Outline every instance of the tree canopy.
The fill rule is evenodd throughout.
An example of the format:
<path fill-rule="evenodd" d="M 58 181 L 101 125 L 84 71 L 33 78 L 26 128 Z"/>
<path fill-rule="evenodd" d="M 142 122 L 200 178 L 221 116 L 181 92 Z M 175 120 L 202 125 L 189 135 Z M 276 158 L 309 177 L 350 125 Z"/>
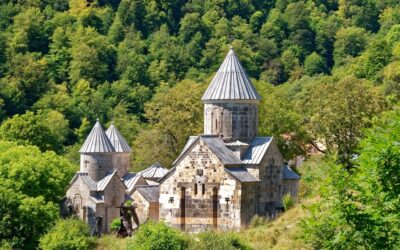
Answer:
<path fill-rule="evenodd" d="M 202 133 L 203 109 L 200 97 L 232 45 L 262 98 L 259 110 L 259 135 L 274 135 L 286 160 L 298 155 L 308 156 L 310 147 L 335 157 L 336 163 L 344 164 L 349 174 L 359 166 L 352 160 L 359 155 L 359 146 L 365 136 L 364 131 L 372 126 L 374 117 L 396 105 L 400 97 L 400 4 L 396 1 L 372 0 L 311 0 L 307 1 L 287 0 L 262 1 L 202 0 L 183 1 L 137 0 L 39 0 L 20 1 L 0 0 L 0 139 L 13 142 L 2 142 L 0 178 L 6 203 L 11 190 L 15 189 L 20 200 L 10 206 L 18 207 L 21 200 L 38 203 L 38 209 L 48 206 L 49 215 L 42 222 L 53 222 L 54 207 L 68 183 L 74 168 L 66 159 L 74 163 L 80 162 L 78 151 L 96 119 L 107 125 L 113 121 L 133 148 L 133 166 L 137 171 L 157 161 L 169 168 L 182 149 L 189 136 Z M 31 238 L 22 234 L 17 243 L 11 240 L 11 232 L 4 236 L 8 244 L 19 248 L 36 247 L 41 230 Z"/>

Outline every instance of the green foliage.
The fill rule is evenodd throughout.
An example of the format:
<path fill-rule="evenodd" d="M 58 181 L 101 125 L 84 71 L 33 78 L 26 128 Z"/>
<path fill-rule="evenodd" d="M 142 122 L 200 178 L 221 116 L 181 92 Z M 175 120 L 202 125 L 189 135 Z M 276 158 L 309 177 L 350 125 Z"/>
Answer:
<path fill-rule="evenodd" d="M 58 208 L 55 202 L 46 202 L 43 197 L 30 197 L 15 190 L 9 189 L 2 185 L 0 188 L 0 214 L 2 219 L 0 221 L 0 235 L 1 243 L 9 246 L 13 249 L 35 249 L 38 243 L 41 234 L 47 230 L 58 217 Z"/>
<path fill-rule="evenodd" d="M 290 194 L 286 194 L 283 198 L 283 205 L 285 209 L 286 210 L 287 210 L 293 207 L 294 205 L 294 201 L 291 195 Z"/>
<path fill-rule="evenodd" d="M 211 231 L 203 233 L 198 235 L 199 241 L 194 244 L 190 249 L 197 249 L 204 250 L 208 249 L 223 250 L 234 250 L 238 249 L 243 250 L 247 250 L 251 249 L 249 245 L 238 235 L 234 233 L 218 233 Z"/>
<path fill-rule="evenodd" d="M 37 147 L 31 146 L 19 146 L 15 143 L 2 141 L 0 144 L 0 181 L 2 184 L 0 188 L 0 215 L 2 219 L 0 221 L 0 238 L 14 249 L 35 249 L 38 243 L 39 237 L 49 228 L 59 215 L 58 204 L 64 193 L 66 187 L 76 169 L 69 161 L 59 156 L 52 152 L 41 153 Z"/>
<path fill-rule="evenodd" d="M 318 140 L 323 140 L 327 148 L 328 152 L 338 152 L 339 160 L 350 167 L 352 158 L 359 141 L 362 137 L 362 129 L 371 125 L 371 121 L 374 116 L 382 111 L 385 107 L 385 101 L 380 89 L 373 86 L 368 82 L 352 77 L 346 77 L 337 82 L 330 82 L 334 79 L 326 78 L 322 78 L 320 83 L 309 85 L 300 95 L 298 106 L 303 118 L 307 122 L 306 127 L 310 137 L 315 139 L 312 143 L 316 148 Z"/>
<path fill-rule="evenodd" d="M 121 219 L 118 218 L 114 219 L 111 223 L 110 228 L 114 231 L 116 231 L 120 228 L 121 224 Z"/>
<path fill-rule="evenodd" d="M 146 117 L 150 124 L 148 129 L 140 132 L 135 141 L 134 146 L 136 150 L 135 159 L 136 166 L 140 168 L 146 167 L 156 161 L 160 162 L 163 166 L 169 166 L 174 160 L 180 152 L 190 135 L 201 133 L 202 127 L 203 107 L 200 99 L 205 89 L 203 85 L 190 81 L 185 81 L 177 84 L 173 88 L 163 85 L 160 87 L 152 100 L 146 104 Z"/>
<path fill-rule="evenodd" d="M 322 73 L 326 73 L 327 72 L 327 68 L 325 60 L 321 56 L 314 52 L 313 53 L 306 57 L 304 64 L 304 70 L 305 74 L 311 76 Z"/>
<path fill-rule="evenodd" d="M 385 85 L 385 93 L 396 101 L 398 85 L 394 71 L 397 60 L 395 46 L 399 39 L 399 7 L 391 2 L 372 0 L 364 4 L 359 1 L 212 1 L 131 1 L 118 1 L 54 0 L 44 1 L 31 0 L 27 1 L 0 1 L 0 120 L 32 111 L 56 125 L 51 130 L 49 139 L 9 133 L 7 139 L 37 145 L 44 150 L 50 149 L 74 159 L 71 150 L 85 138 L 87 129 L 98 118 L 108 123 L 113 120 L 130 143 L 140 137 L 140 142 L 151 141 L 150 145 L 166 144 L 170 153 L 160 152 L 158 158 L 165 158 L 165 164 L 177 155 L 186 139 L 179 138 L 201 131 L 199 124 L 186 125 L 187 117 L 177 121 L 170 120 L 171 128 L 164 122 L 154 121 L 148 107 L 159 101 L 159 90 L 167 86 L 172 88 L 182 81 L 209 82 L 211 73 L 215 72 L 225 55 L 229 45 L 233 45 L 249 75 L 260 80 L 260 89 L 267 90 L 269 84 L 280 85 L 288 81 L 318 81 L 318 75 L 332 73 L 338 82 L 346 74 L 371 80 L 378 85 Z M 276 91 L 271 89 L 261 94 L 267 98 L 280 97 L 284 99 L 264 101 L 267 118 L 260 118 L 266 128 L 260 128 L 262 134 L 273 134 L 288 158 L 299 153 L 304 155 L 306 142 L 310 139 L 303 121 L 298 119 L 296 107 L 290 101 L 295 95 L 282 93 L 291 88 L 287 86 Z M 134 162 L 146 165 L 149 161 L 148 155 Z M 200 118 L 196 110 L 193 114 L 193 120 Z M 276 116 L 271 108 L 277 109 Z M 25 123 L 24 128 L 33 126 Z M 297 85 L 293 91 L 300 91 Z M 287 140 L 289 133 L 292 140 Z"/>
<path fill-rule="evenodd" d="M 344 63 L 347 57 L 354 57 L 360 54 L 365 47 L 367 43 L 366 33 L 364 29 L 360 28 L 351 27 L 349 28 L 344 28 L 339 30 L 336 34 L 336 40 L 334 44 L 334 52 L 335 64 L 339 65 Z"/>
<path fill-rule="evenodd" d="M 305 240 L 312 244 L 314 248 L 323 249 L 348 249 L 352 248 L 371 249 L 398 249 L 399 236 L 399 219 L 398 210 L 400 205 L 399 194 L 399 165 L 398 134 L 400 127 L 400 113 L 397 107 L 394 111 L 387 112 L 374 121 L 374 126 L 366 131 L 366 138 L 361 141 L 359 151 L 360 157 L 355 161 L 357 167 L 350 173 L 341 166 L 331 166 L 332 170 L 325 188 L 324 199 L 312 208 L 313 213 L 311 217 L 303 222 Z"/>
<path fill-rule="evenodd" d="M 16 115 L 4 122 L 0 127 L 1 134 L 0 138 L 3 140 L 14 140 L 21 144 L 38 146 L 42 150 L 53 150 L 57 152 L 60 152 L 68 134 L 68 123 L 62 114 L 56 111 L 52 111 L 35 115 L 34 113 L 29 111 L 22 115 Z"/>
<path fill-rule="evenodd" d="M 65 219 L 58 220 L 54 226 L 44 235 L 41 238 L 39 247 L 44 250 L 56 250 L 60 249 L 71 250 L 83 250 L 92 249 L 94 246 L 94 239 L 89 236 L 89 229 L 88 225 L 80 220 L 71 218 L 72 219 Z"/>
<path fill-rule="evenodd" d="M 57 203 L 63 196 L 66 187 L 77 168 L 67 160 L 50 151 L 42 153 L 36 146 L 19 146 L 15 143 L 0 141 L 0 180 L 3 187 L 13 190 L 17 193 L 25 194 L 31 197 L 42 197 L 46 201 L 50 201 Z"/>
<path fill-rule="evenodd" d="M 186 249 L 188 245 L 187 239 L 177 230 L 172 228 L 168 226 L 163 223 L 156 223 L 148 221 L 139 228 L 134 237 L 132 244 L 127 249 L 148 250 L 175 250 Z"/>

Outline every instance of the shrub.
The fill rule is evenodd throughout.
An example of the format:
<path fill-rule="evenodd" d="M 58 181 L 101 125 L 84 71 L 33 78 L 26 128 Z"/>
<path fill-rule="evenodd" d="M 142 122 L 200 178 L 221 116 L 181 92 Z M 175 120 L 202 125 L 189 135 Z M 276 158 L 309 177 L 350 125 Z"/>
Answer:
<path fill-rule="evenodd" d="M 121 219 L 119 218 L 117 218 L 112 221 L 110 226 L 113 231 L 116 231 L 120 228 L 121 224 Z"/>
<path fill-rule="evenodd" d="M 286 210 L 287 210 L 293 207 L 294 206 L 294 202 L 291 195 L 289 193 L 287 194 L 283 197 L 283 205 L 285 209 Z"/>
<path fill-rule="evenodd" d="M 252 227 L 256 227 L 266 224 L 268 222 L 267 218 L 260 216 L 257 215 L 253 216 L 250 222 L 250 226 Z"/>
<path fill-rule="evenodd" d="M 127 249 L 142 250 L 175 250 L 186 249 L 188 245 L 188 240 L 182 233 L 177 230 L 170 227 L 163 223 L 155 223 L 151 221 L 148 221 L 139 228 L 134 237 L 132 245 Z"/>
<path fill-rule="evenodd" d="M 132 206 L 133 202 L 132 200 L 126 200 L 124 204 L 126 206 Z"/>
<path fill-rule="evenodd" d="M 40 248 L 44 250 L 57 250 L 61 249 L 66 250 L 81 250 L 92 249 L 94 246 L 94 239 L 89 236 L 89 227 L 83 222 L 77 219 L 67 219 L 63 220 L 59 220 L 49 232 L 43 236 L 40 240 Z"/>
<path fill-rule="evenodd" d="M 199 241 L 195 243 L 191 246 L 191 249 L 196 250 L 206 250 L 210 249 L 217 250 L 244 250 L 251 249 L 244 240 L 234 233 L 219 233 L 212 231 L 202 233 L 198 235 Z"/>

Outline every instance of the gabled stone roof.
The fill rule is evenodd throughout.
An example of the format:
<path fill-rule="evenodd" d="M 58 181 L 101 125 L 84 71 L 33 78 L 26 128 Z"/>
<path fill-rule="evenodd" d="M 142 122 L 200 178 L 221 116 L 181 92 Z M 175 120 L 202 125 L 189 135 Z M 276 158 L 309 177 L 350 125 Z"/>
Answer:
<path fill-rule="evenodd" d="M 147 185 L 143 186 L 138 186 L 136 190 L 138 192 L 149 202 L 159 202 L 159 195 L 160 197 L 159 186 L 157 185 Z"/>
<path fill-rule="evenodd" d="M 231 47 L 229 52 L 220 67 L 213 79 L 211 83 L 202 97 L 202 101 L 217 100 L 250 100 L 259 101 L 261 98 L 252 84 L 250 79 L 247 75 L 232 47 Z"/>
<path fill-rule="evenodd" d="M 245 153 L 245 154 L 241 162 L 236 162 L 238 159 L 236 155 L 232 158 L 235 163 L 233 164 L 243 164 L 256 165 L 260 163 L 267 151 L 273 140 L 273 137 L 254 137 L 250 142 L 246 143 L 238 141 L 229 143 L 224 143 L 224 146 L 220 145 L 216 145 L 217 140 L 223 141 L 217 137 L 219 136 L 214 135 L 210 135 L 204 136 L 201 137 L 218 138 L 216 139 L 208 139 L 207 141 L 213 145 L 217 152 L 224 152 L 224 155 L 231 155 L 227 150 L 231 151 L 228 147 L 235 146 L 249 146 Z M 183 149 L 180 156 L 178 158 L 174 163 L 175 164 L 180 157 L 192 146 L 199 136 L 190 136 L 190 137 Z"/>
<path fill-rule="evenodd" d="M 173 162 L 174 166 L 178 164 L 180 160 L 182 160 L 186 153 L 190 151 L 193 146 L 200 140 L 202 140 L 224 165 L 239 165 L 243 162 L 228 148 L 220 137 L 216 135 L 200 135 L 195 137 L 193 136 L 190 137 L 179 157 Z"/>
<path fill-rule="evenodd" d="M 82 183 L 87 186 L 90 191 L 96 191 L 97 189 L 97 183 L 90 177 L 88 173 L 84 172 L 77 172 L 71 180 L 69 184 L 67 189 L 69 189 L 74 182 L 79 179 L 81 179 Z"/>
<path fill-rule="evenodd" d="M 245 154 L 242 161 L 244 164 L 248 164 L 252 165 L 256 164 L 260 164 L 260 163 L 269 147 L 270 146 L 272 141 L 273 141 L 273 137 L 254 137 L 249 143 L 250 145 Z"/>
<path fill-rule="evenodd" d="M 248 172 L 245 168 L 241 167 L 234 167 L 232 168 L 225 168 L 225 172 L 226 172 L 232 176 L 234 178 L 240 182 L 244 183 L 249 182 L 259 182 L 260 180 L 255 177 Z"/>
<path fill-rule="evenodd" d="M 109 173 L 104 177 L 104 178 L 97 182 L 92 179 L 87 172 L 77 172 L 73 178 L 70 182 L 68 188 L 66 189 L 69 189 L 74 182 L 79 179 L 81 179 L 83 184 L 87 186 L 90 191 L 104 191 L 107 186 L 114 176 L 115 176 L 119 179 L 120 179 L 116 171 Z M 128 189 L 122 179 L 121 181 L 125 189 Z"/>
<path fill-rule="evenodd" d="M 138 174 L 142 175 L 145 179 L 151 179 L 149 178 L 155 179 L 162 178 L 168 171 L 167 169 L 162 166 L 159 162 L 156 162 L 148 168 L 138 173 Z"/>
<path fill-rule="evenodd" d="M 111 123 L 111 126 L 107 129 L 106 134 L 113 146 L 116 152 L 123 153 L 131 153 L 132 151 L 130 147 L 126 141 L 114 125 L 115 124 Z"/>
<path fill-rule="evenodd" d="M 141 174 L 133 173 L 127 173 L 123 178 L 123 180 L 126 186 L 127 186 L 127 190 L 130 194 L 132 192 L 135 187 L 136 187 L 138 182 L 142 179 L 141 183 L 147 183 L 147 182 L 143 177 Z"/>
<path fill-rule="evenodd" d="M 97 191 L 103 191 L 105 190 L 107 186 L 113 178 L 115 176 L 119 179 L 120 179 L 115 170 L 114 172 L 107 174 L 104 178 L 97 182 Z M 121 182 L 123 183 L 122 179 Z M 126 190 L 126 185 L 125 188 Z"/>
<path fill-rule="evenodd" d="M 84 143 L 79 151 L 79 153 L 110 153 L 115 152 L 115 150 L 112 144 L 107 136 L 104 131 L 99 121 L 97 121 Z"/>

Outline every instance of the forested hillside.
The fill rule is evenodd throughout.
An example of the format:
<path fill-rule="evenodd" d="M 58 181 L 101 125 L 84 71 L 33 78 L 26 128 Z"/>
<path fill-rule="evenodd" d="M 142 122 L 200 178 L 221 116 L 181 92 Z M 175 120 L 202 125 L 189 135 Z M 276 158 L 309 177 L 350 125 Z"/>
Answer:
<path fill-rule="evenodd" d="M 13 142 L 1 142 L 0 167 L 0 243 L 9 247 L 31 249 L 38 245 L 38 238 L 56 221 L 57 203 L 73 173 L 79 157 L 78 150 L 97 118 L 104 124 L 114 123 L 132 146 L 134 171 L 158 161 L 169 168 L 190 135 L 202 133 L 203 115 L 201 96 L 224 57 L 232 45 L 261 95 L 259 135 L 275 135 L 286 158 L 308 154 L 310 147 L 328 156 L 333 172 L 324 190 L 326 197 L 334 197 L 322 207 L 315 208 L 315 217 L 304 223 L 305 241 L 316 248 L 365 247 L 371 244 L 378 248 L 396 248 L 391 242 L 399 239 L 399 201 L 398 179 L 394 178 L 398 150 L 387 149 L 381 138 L 373 137 L 386 129 L 395 132 L 400 118 L 397 113 L 380 114 L 397 106 L 400 96 L 400 5 L 397 0 L 253 0 L 43 0 L 0 0 L 0 140 Z M 393 172 L 380 173 L 375 157 L 383 157 L 382 163 Z M 382 151 L 389 150 L 384 156 L 373 150 L 376 141 Z M 368 166 L 375 170 L 373 179 L 368 179 Z M 381 187 L 386 197 L 373 196 Z M 375 210 L 383 204 L 390 206 L 387 210 Z M 33 215 L 29 213 L 32 205 L 39 210 Z M 336 183 L 335 179 L 346 179 L 349 183 Z M 341 207 L 339 201 L 347 201 L 348 207 Z M 33 222 L 21 229 L 16 225 L 25 225 L 27 221 Z M 382 179 L 393 181 L 388 187 Z M 48 192 L 57 186 L 55 193 Z M 360 209 L 361 204 L 370 209 Z"/>

